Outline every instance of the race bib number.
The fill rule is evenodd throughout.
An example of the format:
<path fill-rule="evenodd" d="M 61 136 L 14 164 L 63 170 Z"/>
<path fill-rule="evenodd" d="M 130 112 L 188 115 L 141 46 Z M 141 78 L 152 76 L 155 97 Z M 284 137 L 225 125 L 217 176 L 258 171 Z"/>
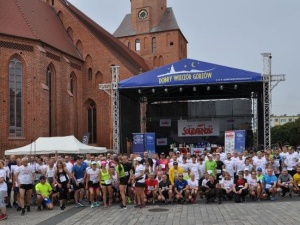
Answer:
<path fill-rule="evenodd" d="M 99 183 L 99 180 L 96 179 L 92 181 L 93 183 L 94 184 Z"/>
<path fill-rule="evenodd" d="M 207 174 L 212 174 L 213 171 L 211 170 L 206 171 L 209 173 Z"/>
<path fill-rule="evenodd" d="M 129 176 L 129 173 L 127 172 L 125 172 L 125 176 Z"/>
<path fill-rule="evenodd" d="M 49 177 L 53 177 L 54 175 L 54 174 L 53 170 L 48 170 L 47 175 Z"/>
<path fill-rule="evenodd" d="M 60 178 L 60 182 L 66 182 L 66 177 L 64 176 L 60 176 L 59 180 Z"/>
<path fill-rule="evenodd" d="M 148 186 L 148 190 L 150 191 L 154 190 L 154 187 L 152 186 Z"/>
<path fill-rule="evenodd" d="M 221 170 L 219 169 L 217 169 L 217 174 L 220 174 L 221 172 Z"/>
<path fill-rule="evenodd" d="M 273 185 L 267 184 L 266 185 L 266 189 L 270 189 L 272 186 Z"/>
<path fill-rule="evenodd" d="M 106 184 L 108 185 L 111 184 L 111 180 L 106 180 L 105 183 Z"/>
<path fill-rule="evenodd" d="M 82 183 L 83 182 L 83 178 L 79 178 L 81 179 L 77 179 L 78 184 L 79 183 Z"/>
<path fill-rule="evenodd" d="M 165 164 L 160 164 L 162 169 L 166 168 L 165 167 Z"/>

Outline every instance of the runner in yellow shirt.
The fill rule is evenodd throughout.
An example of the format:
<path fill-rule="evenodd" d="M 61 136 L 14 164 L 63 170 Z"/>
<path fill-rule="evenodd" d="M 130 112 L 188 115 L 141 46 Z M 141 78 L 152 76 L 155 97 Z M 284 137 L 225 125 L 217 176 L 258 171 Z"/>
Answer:
<path fill-rule="evenodd" d="M 297 169 L 297 173 L 296 174 L 295 173 L 293 177 L 294 183 L 294 189 L 295 193 L 297 193 L 300 197 L 300 168 L 298 165 Z"/>
<path fill-rule="evenodd" d="M 40 178 L 40 182 L 35 186 L 37 197 L 37 203 L 38 207 L 37 211 L 41 211 L 41 204 L 43 204 L 47 209 L 52 210 L 53 208 L 53 204 L 50 199 L 50 195 L 52 194 L 52 189 L 51 185 L 47 182 L 46 183 L 46 178 L 45 176 L 41 176 Z"/>

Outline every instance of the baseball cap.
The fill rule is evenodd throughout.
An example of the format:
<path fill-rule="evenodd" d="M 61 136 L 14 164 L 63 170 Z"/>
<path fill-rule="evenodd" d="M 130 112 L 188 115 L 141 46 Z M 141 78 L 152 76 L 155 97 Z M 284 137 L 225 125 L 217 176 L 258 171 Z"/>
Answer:
<path fill-rule="evenodd" d="M 106 163 L 106 161 L 101 161 L 101 165 L 105 165 Z"/>
<path fill-rule="evenodd" d="M 246 167 L 245 166 L 244 171 L 249 171 L 249 169 L 250 168 Z"/>
<path fill-rule="evenodd" d="M 95 165 L 97 165 L 97 163 L 98 162 L 94 161 L 90 164 Z"/>
<path fill-rule="evenodd" d="M 257 170 L 258 171 L 260 171 L 261 173 L 262 169 L 263 168 L 258 167 Z"/>
<path fill-rule="evenodd" d="M 164 151 L 163 153 L 162 151 L 161 155 L 165 155 Z"/>
<path fill-rule="evenodd" d="M 213 155 L 212 154 L 208 154 L 208 157 L 212 157 Z"/>
<path fill-rule="evenodd" d="M 138 162 L 142 161 L 142 158 L 141 157 L 137 157 L 133 160 L 139 161 Z"/>
<path fill-rule="evenodd" d="M 287 168 L 283 168 L 282 171 L 287 171 Z"/>
<path fill-rule="evenodd" d="M 176 154 L 180 154 L 180 151 L 176 151 Z"/>

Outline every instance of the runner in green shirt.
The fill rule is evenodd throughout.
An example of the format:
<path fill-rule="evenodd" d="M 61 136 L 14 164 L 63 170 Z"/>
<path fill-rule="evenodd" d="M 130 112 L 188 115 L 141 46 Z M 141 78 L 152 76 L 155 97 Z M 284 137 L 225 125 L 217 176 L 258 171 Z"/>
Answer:
<path fill-rule="evenodd" d="M 217 165 L 216 160 L 215 162 L 212 158 L 212 156 L 210 153 L 208 156 L 208 160 L 205 162 L 205 166 L 206 172 L 210 173 L 214 176 L 216 176 L 216 171 Z"/>

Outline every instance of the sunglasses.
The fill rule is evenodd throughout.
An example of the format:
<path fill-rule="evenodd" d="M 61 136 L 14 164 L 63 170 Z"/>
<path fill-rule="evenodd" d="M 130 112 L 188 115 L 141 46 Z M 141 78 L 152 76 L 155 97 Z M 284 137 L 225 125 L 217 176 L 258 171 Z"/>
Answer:
<path fill-rule="evenodd" d="M 181 175 L 179 176 L 177 177 L 184 177 Z"/>

